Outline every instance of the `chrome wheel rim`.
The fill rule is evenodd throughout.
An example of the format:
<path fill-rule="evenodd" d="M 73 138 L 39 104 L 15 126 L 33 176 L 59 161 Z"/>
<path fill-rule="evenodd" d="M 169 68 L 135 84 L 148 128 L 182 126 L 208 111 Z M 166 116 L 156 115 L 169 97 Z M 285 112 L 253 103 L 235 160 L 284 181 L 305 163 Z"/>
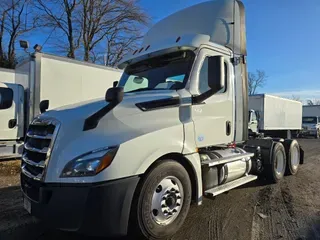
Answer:
<path fill-rule="evenodd" d="M 276 163 L 275 170 L 277 175 L 282 175 L 285 166 L 284 165 L 284 153 L 281 151 L 280 150 L 276 156 Z"/>
<path fill-rule="evenodd" d="M 294 171 L 295 170 L 298 168 L 300 160 L 299 157 L 299 152 L 297 148 L 295 146 L 292 150 L 291 155 L 291 165 Z"/>
<path fill-rule="evenodd" d="M 182 207 L 184 196 L 183 187 L 179 179 L 173 176 L 169 176 L 160 181 L 160 182 L 154 190 L 152 199 L 151 210 L 151 214 L 152 218 L 157 224 L 162 225 L 168 225 L 176 219 L 180 212 Z"/>

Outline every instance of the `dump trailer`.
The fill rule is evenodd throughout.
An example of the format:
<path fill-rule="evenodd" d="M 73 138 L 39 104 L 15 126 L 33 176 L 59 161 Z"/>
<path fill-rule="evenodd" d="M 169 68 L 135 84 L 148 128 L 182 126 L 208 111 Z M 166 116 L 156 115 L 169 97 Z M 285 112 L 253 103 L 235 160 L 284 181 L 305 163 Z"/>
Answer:
<path fill-rule="evenodd" d="M 32 119 L 40 113 L 40 102 L 43 102 L 42 106 L 50 109 L 54 109 L 61 106 L 101 97 L 108 88 L 112 87 L 113 81 L 119 80 L 122 73 L 122 70 L 107 67 L 89 63 L 86 63 L 62 57 L 41 53 L 34 53 L 18 65 L 15 70 L 0 70 L 0 159 L 7 159 L 21 157 L 26 130 Z"/>
<path fill-rule="evenodd" d="M 167 17 L 153 26 L 144 37 L 142 46 L 123 58 L 118 67 L 125 70 L 117 86 L 108 89 L 104 99 L 81 103 L 45 112 L 33 120 L 28 129 L 21 166 L 21 188 L 23 192 L 25 210 L 56 228 L 90 235 L 107 236 L 131 235 L 138 239 L 165 239 L 177 232 L 184 222 L 191 204 L 201 205 L 203 197 L 211 198 L 257 179 L 259 175 L 265 175 L 273 184 L 281 181 L 285 173 L 296 174 L 303 159 L 303 151 L 296 140 L 279 138 L 258 138 L 248 139 L 248 102 L 245 15 L 244 6 L 240 0 L 212 0 L 186 8 Z"/>
<path fill-rule="evenodd" d="M 264 134 L 264 136 L 291 138 L 291 134 L 295 136 L 301 132 L 302 126 L 302 104 L 301 102 L 279 97 L 266 94 L 257 94 L 249 96 L 249 134 Z"/>
<path fill-rule="evenodd" d="M 301 136 L 312 136 L 318 139 L 320 138 L 320 105 L 305 105 L 307 106 L 303 106 L 303 110 L 302 127 L 302 131 L 300 132 Z"/>

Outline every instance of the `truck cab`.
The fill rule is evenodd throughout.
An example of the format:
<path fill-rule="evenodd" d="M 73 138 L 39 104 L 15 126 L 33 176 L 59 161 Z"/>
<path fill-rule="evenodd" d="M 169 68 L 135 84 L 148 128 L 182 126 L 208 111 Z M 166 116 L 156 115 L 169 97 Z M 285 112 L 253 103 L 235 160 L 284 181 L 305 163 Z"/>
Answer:
<path fill-rule="evenodd" d="M 84 102 L 48 111 L 35 118 L 29 127 L 25 142 L 21 168 L 21 188 L 23 192 L 25 209 L 33 215 L 60 229 L 101 236 L 121 236 L 129 234 L 138 239 L 162 239 L 171 237 L 182 225 L 188 213 L 191 204 L 201 205 L 203 197 L 212 198 L 222 193 L 257 179 L 260 174 L 265 174 L 271 182 L 281 181 L 286 170 L 292 175 L 296 174 L 303 157 L 302 150 L 296 140 L 248 139 L 248 97 L 247 80 L 245 14 L 242 2 L 233 0 L 220 0 L 204 2 L 182 10 L 169 16 L 153 26 L 145 36 L 141 47 L 124 58 L 118 66 L 124 71 L 119 83 L 106 91 L 105 99 Z"/>
<path fill-rule="evenodd" d="M 7 83 L 0 83 L 0 142 L 1 154 L 3 158 L 10 158 L 15 156 L 21 154 L 23 147 L 19 142 L 24 136 L 24 89 L 21 85 L 17 84 Z"/>
<path fill-rule="evenodd" d="M 320 139 L 320 117 L 316 116 L 303 116 L 302 119 L 302 128 L 301 135 L 310 136 L 312 136 L 318 139 L 319 137 Z"/>

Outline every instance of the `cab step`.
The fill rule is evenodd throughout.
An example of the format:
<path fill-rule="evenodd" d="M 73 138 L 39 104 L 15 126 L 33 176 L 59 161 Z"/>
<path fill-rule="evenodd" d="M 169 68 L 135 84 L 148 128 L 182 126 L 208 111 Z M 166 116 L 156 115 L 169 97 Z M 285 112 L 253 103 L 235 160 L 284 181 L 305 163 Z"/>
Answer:
<path fill-rule="evenodd" d="M 254 153 L 244 153 L 240 154 L 237 154 L 232 156 L 221 158 L 207 160 L 202 162 L 201 164 L 204 165 L 208 165 L 210 167 L 217 166 L 215 165 L 225 164 L 227 163 L 236 161 L 241 160 L 245 161 L 249 158 L 254 156 Z"/>
<path fill-rule="evenodd" d="M 228 183 L 215 187 L 206 191 L 205 192 L 205 196 L 212 197 L 216 196 L 222 193 L 230 190 L 245 184 L 252 181 L 256 180 L 258 177 L 255 175 L 248 175 L 243 177 Z"/>

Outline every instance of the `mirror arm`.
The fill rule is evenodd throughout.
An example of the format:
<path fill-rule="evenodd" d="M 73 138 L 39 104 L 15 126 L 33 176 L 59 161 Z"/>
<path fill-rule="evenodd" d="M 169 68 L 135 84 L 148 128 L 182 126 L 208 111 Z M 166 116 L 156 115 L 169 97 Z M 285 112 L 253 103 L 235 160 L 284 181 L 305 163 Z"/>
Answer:
<path fill-rule="evenodd" d="M 87 131 L 96 128 L 99 122 L 102 118 L 119 104 L 123 99 L 123 95 L 122 94 L 120 98 L 118 94 L 116 98 L 115 96 L 107 105 L 103 107 L 99 110 L 87 118 L 85 120 L 83 128 L 83 131 Z M 113 90 L 114 88 L 112 89 L 110 89 L 106 92 Z"/>
<path fill-rule="evenodd" d="M 209 98 L 216 93 L 211 89 L 199 95 L 196 95 L 192 96 L 192 105 L 200 104 L 204 104 L 204 101 Z"/>

